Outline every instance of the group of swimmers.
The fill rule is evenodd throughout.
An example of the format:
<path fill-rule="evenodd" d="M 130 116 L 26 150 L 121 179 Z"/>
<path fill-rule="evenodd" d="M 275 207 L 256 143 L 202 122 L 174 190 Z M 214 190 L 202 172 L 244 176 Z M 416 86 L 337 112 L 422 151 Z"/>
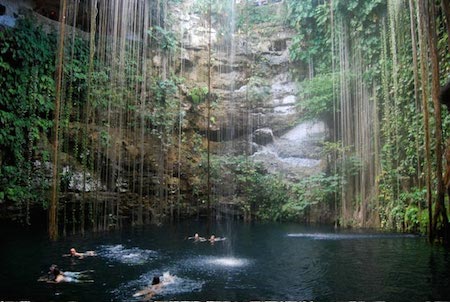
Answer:
<path fill-rule="evenodd" d="M 203 242 L 207 241 L 213 244 L 213 243 L 217 241 L 221 241 L 226 240 L 226 237 L 215 237 L 215 235 L 214 234 L 209 237 L 209 239 L 207 239 L 204 237 L 199 236 L 199 234 L 197 233 L 195 233 L 194 236 L 190 237 L 188 237 L 189 240 L 193 240 L 196 242 Z"/>
<path fill-rule="evenodd" d="M 49 269 L 48 276 L 38 279 L 38 281 L 45 281 L 49 283 L 74 282 L 95 282 L 89 278 L 88 273 L 94 272 L 92 270 L 77 272 L 62 272 L 57 265 L 53 264 Z M 165 273 L 161 276 L 154 276 L 151 283 L 148 287 L 136 292 L 132 297 L 142 297 L 142 301 L 148 301 L 155 295 L 161 292 L 163 287 L 174 282 L 175 276 Z M 63 257 L 70 257 L 79 259 L 83 259 L 87 257 L 97 256 L 95 251 L 78 252 L 75 248 L 71 248 L 68 254 L 64 254 Z M 222 241 L 226 239 L 225 237 L 217 237 L 213 234 L 207 239 L 201 236 L 197 233 L 192 237 L 187 238 L 196 242 L 203 242 L 207 241 L 212 244 L 217 241 Z"/>
<path fill-rule="evenodd" d="M 94 272 L 91 270 L 79 272 L 65 272 L 61 271 L 57 265 L 53 264 L 49 267 L 49 271 L 46 277 L 42 277 L 37 280 L 40 281 L 45 281 L 49 283 L 74 282 L 93 282 L 93 280 L 87 279 L 90 277 L 86 273 Z M 96 256 L 95 251 L 77 252 L 75 248 L 71 248 L 69 251 L 69 254 L 64 254 L 63 257 L 71 257 L 81 259 L 91 256 Z"/>
<path fill-rule="evenodd" d="M 93 270 L 90 270 L 78 272 L 74 272 L 62 271 L 56 264 L 52 264 L 49 269 L 47 276 L 39 278 L 38 281 L 45 281 L 48 283 L 77 282 L 84 282 L 82 283 L 91 282 L 95 282 L 89 278 L 89 273 L 93 272 Z M 142 301 L 146 301 L 150 300 L 153 296 L 161 292 L 163 287 L 174 282 L 175 276 L 171 275 L 171 274 L 167 272 L 160 276 L 154 276 L 150 285 L 147 287 L 135 293 L 132 297 L 141 297 Z M 95 251 L 78 252 L 74 247 L 69 250 L 69 254 L 64 254 L 63 257 L 71 257 L 79 259 L 83 259 L 86 257 L 97 256 Z"/>

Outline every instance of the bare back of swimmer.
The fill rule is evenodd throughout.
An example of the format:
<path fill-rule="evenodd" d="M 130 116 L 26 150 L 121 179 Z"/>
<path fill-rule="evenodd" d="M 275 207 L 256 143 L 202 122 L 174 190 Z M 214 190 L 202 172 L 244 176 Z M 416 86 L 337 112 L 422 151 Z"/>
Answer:
<path fill-rule="evenodd" d="M 174 276 L 169 273 L 164 273 L 163 276 L 162 281 L 159 276 L 155 276 L 153 277 L 151 285 L 149 287 L 139 291 L 134 294 L 133 293 L 133 297 L 140 297 L 144 296 L 143 300 L 146 301 L 150 300 L 153 296 L 160 293 L 163 289 L 163 287 L 169 284 L 174 282 Z"/>

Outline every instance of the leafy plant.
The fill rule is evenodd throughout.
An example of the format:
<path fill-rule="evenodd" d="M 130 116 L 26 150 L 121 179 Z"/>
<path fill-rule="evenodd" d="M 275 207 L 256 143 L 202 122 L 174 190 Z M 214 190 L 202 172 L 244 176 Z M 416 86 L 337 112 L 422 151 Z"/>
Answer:
<path fill-rule="evenodd" d="M 319 119 L 327 123 L 332 129 L 333 125 L 333 114 L 338 112 L 338 108 L 333 103 L 335 97 L 339 92 L 337 88 L 337 84 L 338 79 L 336 74 L 320 74 L 313 78 L 304 80 L 300 85 L 300 89 L 299 100 L 297 104 L 297 110 L 302 113 L 302 119 L 311 120 Z"/>
<path fill-rule="evenodd" d="M 208 88 L 205 86 L 201 86 L 203 87 L 193 87 L 188 93 L 188 98 L 193 104 L 197 105 L 201 103 L 205 102 L 208 92 Z"/>
<path fill-rule="evenodd" d="M 2 201 L 13 203 L 19 207 L 30 202 L 41 200 L 40 193 L 47 183 L 43 181 L 33 181 L 34 169 L 32 163 L 34 158 L 41 152 L 38 142 L 46 140 L 52 125 L 52 116 L 55 84 L 53 78 L 56 39 L 54 35 L 45 33 L 37 27 L 32 19 L 20 19 L 16 27 L 0 30 L 0 71 L 2 75 L 0 79 L 0 195 Z"/>
<path fill-rule="evenodd" d="M 147 31 L 153 41 L 153 44 L 158 46 L 161 49 L 167 51 L 173 51 L 176 49 L 177 45 L 178 42 L 174 33 L 163 28 L 159 26 L 153 26 Z"/>

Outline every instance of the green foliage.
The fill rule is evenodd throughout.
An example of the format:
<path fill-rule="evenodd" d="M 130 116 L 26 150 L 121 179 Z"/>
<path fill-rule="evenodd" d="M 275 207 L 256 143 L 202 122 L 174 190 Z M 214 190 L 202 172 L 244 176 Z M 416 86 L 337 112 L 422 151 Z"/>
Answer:
<path fill-rule="evenodd" d="M 240 4 L 240 8 L 238 17 L 237 22 L 237 28 L 241 30 L 251 30 L 255 28 L 260 28 L 261 24 L 273 23 L 280 24 L 284 23 L 286 19 L 284 13 L 278 13 L 276 11 L 279 7 L 279 5 L 271 5 L 255 6 L 253 0 L 245 0 L 244 3 Z"/>
<path fill-rule="evenodd" d="M 411 191 L 402 192 L 398 198 L 393 198 L 390 193 L 393 188 L 382 186 L 380 186 L 383 191 L 380 195 L 381 206 L 380 211 L 381 222 L 383 227 L 387 229 L 406 231 L 411 232 L 426 231 L 427 219 L 429 218 L 422 212 L 427 212 L 425 205 L 426 189 L 412 188 Z"/>
<path fill-rule="evenodd" d="M 296 30 L 296 34 L 292 40 L 290 51 L 290 56 L 293 61 L 301 61 L 308 64 L 311 61 L 324 63 L 329 66 L 330 59 L 331 39 L 331 32 L 329 26 L 329 17 L 330 15 L 328 3 L 321 3 L 316 0 L 308 0 L 299 2 L 295 0 L 287 0 L 288 14 L 286 19 L 289 25 Z"/>
<path fill-rule="evenodd" d="M 162 141 L 163 145 L 169 143 L 170 137 L 170 133 L 175 127 L 179 118 L 181 118 L 178 109 L 179 100 L 177 98 L 177 79 L 169 79 L 163 80 L 158 78 L 154 78 L 151 87 L 152 96 L 151 111 L 145 116 L 150 122 L 152 126 L 152 133 L 156 135 Z"/>
<path fill-rule="evenodd" d="M 219 187 L 226 192 L 233 192 L 233 196 L 238 197 L 240 207 L 245 212 L 249 212 L 261 220 L 269 220 L 273 221 L 286 220 L 300 221 L 305 219 L 307 210 L 314 204 L 330 202 L 331 198 L 340 187 L 340 178 L 338 175 L 334 176 L 327 176 L 324 174 L 318 174 L 304 179 L 295 184 L 288 181 L 281 175 L 276 175 L 268 173 L 263 167 L 261 163 L 256 163 L 244 157 L 213 157 L 211 167 L 211 177 L 214 187 Z M 224 198 L 231 199 L 230 195 Z"/>
<path fill-rule="evenodd" d="M 36 143 L 40 140 L 45 140 L 49 130 L 52 126 L 52 116 L 55 84 L 53 79 L 56 41 L 55 36 L 46 34 L 39 28 L 35 27 L 32 19 L 21 19 L 15 28 L 5 29 L 0 32 L 0 92 L 0 157 L 2 161 L 0 168 L 0 196 L 5 200 L 18 204 L 39 199 L 38 192 L 35 187 L 40 185 L 31 183 L 32 168 L 31 161 L 39 151 Z"/>
<path fill-rule="evenodd" d="M 420 212 L 418 207 L 414 206 L 411 206 L 406 209 L 404 218 L 405 226 L 406 231 L 415 232 L 417 231 L 420 224 L 420 218 L 419 214 Z"/>
<path fill-rule="evenodd" d="M 311 120 L 319 119 L 332 126 L 333 120 L 333 112 L 338 112 L 333 103 L 334 97 L 340 92 L 336 91 L 333 94 L 333 85 L 338 86 L 336 84 L 338 79 L 337 75 L 329 74 L 320 74 L 313 78 L 304 80 L 300 85 L 300 90 L 299 101 L 297 105 L 298 110 L 302 113 L 302 119 Z"/>
<path fill-rule="evenodd" d="M 150 36 L 152 39 L 152 45 L 156 45 L 161 49 L 167 51 L 175 51 L 178 43 L 174 33 L 163 28 L 159 26 L 153 26 L 147 31 Z"/>
<path fill-rule="evenodd" d="M 195 87 L 188 91 L 188 99 L 195 105 L 205 102 L 208 92 L 208 88 L 205 86 L 201 87 Z"/>
<path fill-rule="evenodd" d="M 333 199 L 333 195 L 340 189 L 340 180 L 342 178 L 338 175 L 327 176 L 323 173 L 320 173 L 303 179 L 298 183 L 291 186 L 287 202 L 283 206 L 283 211 L 287 217 L 297 217 L 306 211 L 310 206 L 327 202 Z"/>
<path fill-rule="evenodd" d="M 326 1 L 310 0 L 299 2 L 295 0 L 287 0 L 288 15 L 286 19 L 289 25 L 296 30 L 296 34 L 292 40 L 290 51 L 290 56 L 293 61 L 299 61 L 310 64 L 313 61 L 316 71 L 323 72 L 330 72 L 331 62 L 332 36 L 330 3 Z M 378 72 L 376 68 L 380 50 L 380 41 L 379 37 L 380 17 L 386 9 L 385 1 L 376 0 L 368 1 L 351 0 L 349 1 L 339 0 L 333 2 L 333 13 L 335 20 L 339 20 L 344 23 L 351 40 L 356 42 L 352 46 L 360 50 L 368 64 L 371 68 L 364 72 L 368 79 Z M 338 28 L 333 28 L 335 35 L 341 34 Z"/>

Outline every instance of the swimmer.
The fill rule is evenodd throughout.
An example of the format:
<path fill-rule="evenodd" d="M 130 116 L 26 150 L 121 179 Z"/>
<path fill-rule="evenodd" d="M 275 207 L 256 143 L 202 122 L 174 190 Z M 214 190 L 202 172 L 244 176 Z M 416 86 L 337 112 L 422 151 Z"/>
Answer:
<path fill-rule="evenodd" d="M 174 282 L 174 280 L 175 276 L 171 275 L 169 274 L 171 273 L 164 273 L 162 277 L 162 281 L 159 276 L 154 276 L 151 283 L 150 287 L 144 289 L 139 291 L 134 294 L 133 293 L 133 297 L 139 297 L 144 296 L 143 300 L 146 301 L 150 300 L 153 296 L 161 292 L 164 286 L 165 286 Z"/>
<path fill-rule="evenodd" d="M 83 259 L 84 257 L 91 256 L 97 256 L 96 252 L 95 251 L 77 252 L 75 248 L 72 248 L 71 247 L 70 252 L 69 254 L 62 255 L 65 257 L 77 257 L 79 259 Z"/>
<path fill-rule="evenodd" d="M 39 278 L 38 281 L 45 281 L 48 283 L 74 282 L 95 282 L 92 280 L 86 278 L 90 278 L 86 275 L 83 274 L 87 272 L 92 272 L 94 271 L 72 272 L 62 272 L 58 267 L 58 266 L 54 264 L 50 266 L 47 278 Z"/>
<path fill-rule="evenodd" d="M 212 244 L 214 244 L 214 242 L 219 241 L 227 240 L 226 239 L 226 237 L 215 237 L 214 233 L 213 235 L 211 235 L 208 241 Z"/>
<path fill-rule="evenodd" d="M 199 234 L 198 233 L 194 233 L 196 234 L 192 237 L 188 237 L 189 240 L 194 240 L 196 242 L 202 242 L 207 240 L 203 237 L 199 236 Z"/>
<path fill-rule="evenodd" d="M 62 271 L 60 271 L 58 267 L 52 265 L 50 268 L 50 277 L 48 281 L 50 283 L 70 282 L 73 280 L 69 277 L 65 277 Z"/>

